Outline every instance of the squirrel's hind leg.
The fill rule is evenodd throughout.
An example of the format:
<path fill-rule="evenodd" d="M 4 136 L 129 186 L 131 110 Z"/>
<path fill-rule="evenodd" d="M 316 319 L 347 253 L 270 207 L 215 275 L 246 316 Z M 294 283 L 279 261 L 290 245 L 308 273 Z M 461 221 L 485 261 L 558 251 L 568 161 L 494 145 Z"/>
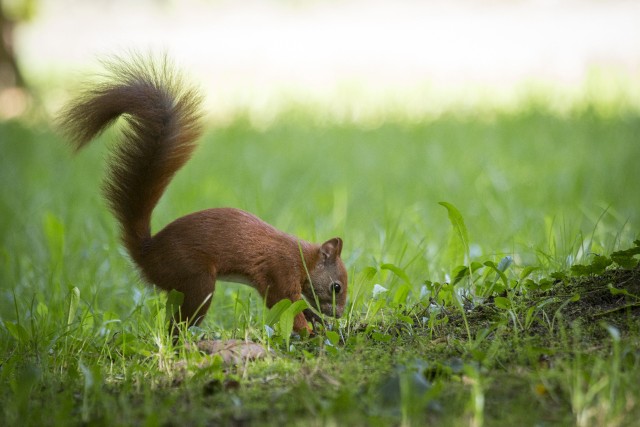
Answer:
<path fill-rule="evenodd" d="M 210 273 L 204 273 L 198 275 L 190 276 L 182 281 L 183 285 L 181 290 L 184 297 L 183 301 L 171 320 L 170 325 L 170 331 L 175 337 L 179 332 L 179 324 L 185 323 L 189 326 L 198 325 L 204 318 L 210 306 L 215 288 L 215 277 Z"/>

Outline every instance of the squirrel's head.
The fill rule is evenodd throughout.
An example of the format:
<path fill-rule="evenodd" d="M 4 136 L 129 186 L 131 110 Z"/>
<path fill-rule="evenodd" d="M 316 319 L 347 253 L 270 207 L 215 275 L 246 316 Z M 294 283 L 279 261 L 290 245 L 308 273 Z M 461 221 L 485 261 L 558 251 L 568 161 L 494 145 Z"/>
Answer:
<path fill-rule="evenodd" d="M 317 261 L 312 265 L 308 265 L 309 273 L 311 284 L 307 283 L 304 284 L 302 293 L 309 304 L 324 314 L 336 317 L 340 317 L 343 313 L 347 295 L 347 272 L 340 256 L 343 243 L 340 238 L 334 238 L 327 241 L 320 246 L 316 255 Z"/>

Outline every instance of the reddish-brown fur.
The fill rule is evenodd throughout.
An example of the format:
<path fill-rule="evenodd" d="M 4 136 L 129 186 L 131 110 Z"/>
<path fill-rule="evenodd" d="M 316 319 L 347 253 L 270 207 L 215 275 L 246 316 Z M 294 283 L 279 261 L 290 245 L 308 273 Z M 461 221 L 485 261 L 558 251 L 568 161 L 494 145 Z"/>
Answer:
<path fill-rule="evenodd" d="M 104 191 L 112 212 L 120 222 L 123 242 L 145 279 L 166 291 L 176 290 L 185 295 L 176 322 L 199 323 L 208 310 L 217 279 L 239 282 L 251 285 L 264 297 L 268 307 L 285 298 L 295 301 L 304 296 L 310 304 L 325 314 L 338 316 L 342 314 L 346 300 L 347 274 L 341 258 L 342 240 L 335 237 L 321 245 L 307 242 L 280 231 L 249 213 L 233 208 L 210 209 L 193 213 L 177 219 L 153 236 L 150 229 L 151 214 L 173 176 L 190 158 L 201 132 L 199 107 L 202 100 L 197 91 L 184 85 L 165 60 L 159 63 L 139 57 L 126 61 L 117 59 L 106 64 L 110 74 L 104 82 L 88 88 L 64 110 L 59 122 L 77 150 L 83 147 L 122 115 L 127 126 L 110 162 L 109 174 L 105 181 Z M 305 315 L 299 313 L 294 322 L 294 328 L 298 331 L 309 328 Z M 306 310 L 307 318 L 315 316 Z"/>

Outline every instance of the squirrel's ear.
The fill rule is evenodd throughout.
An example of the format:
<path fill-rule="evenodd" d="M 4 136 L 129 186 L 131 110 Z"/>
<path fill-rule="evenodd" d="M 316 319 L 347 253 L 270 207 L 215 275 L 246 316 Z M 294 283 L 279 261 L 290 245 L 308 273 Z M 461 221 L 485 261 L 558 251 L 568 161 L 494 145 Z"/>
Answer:
<path fill-rule="evenodd" d="M 327 241 L 322 245 L 320 250 L 325 260 L 334 259 L 340 256 L 342 248 L 343 243 L 341 238 L 337 237 Z"/>

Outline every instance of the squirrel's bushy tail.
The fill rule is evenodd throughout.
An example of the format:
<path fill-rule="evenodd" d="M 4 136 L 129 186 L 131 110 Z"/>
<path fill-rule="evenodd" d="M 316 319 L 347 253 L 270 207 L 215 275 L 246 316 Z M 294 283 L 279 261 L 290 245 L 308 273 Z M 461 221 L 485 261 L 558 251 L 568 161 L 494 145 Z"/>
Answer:
<path fill-rule="evenodd" d="M 85 90 L 63 110 L 58 123 L 76 149 L 80 149 L 113 123 L 118 117 L 123 116 L 127 125 L 109 163 L 107 177 L 104 184 L 104 192 L 113 213 L 120 223 L 122 230 L 122 239 L 133 259 L 140 262 L 145 244 L 151 237 L 150 224 L 152 212 L 174 174 L 190 157 L 195 147 L 195 141 L 201 133 L 200 118 L 201 98 L 196 89 L 184 85 L 181 79 L 165 58 L 159 61 L 134 55 L 131 59 L 116 58 L 105 62 L 108 73 L 103 81 Z"/>

